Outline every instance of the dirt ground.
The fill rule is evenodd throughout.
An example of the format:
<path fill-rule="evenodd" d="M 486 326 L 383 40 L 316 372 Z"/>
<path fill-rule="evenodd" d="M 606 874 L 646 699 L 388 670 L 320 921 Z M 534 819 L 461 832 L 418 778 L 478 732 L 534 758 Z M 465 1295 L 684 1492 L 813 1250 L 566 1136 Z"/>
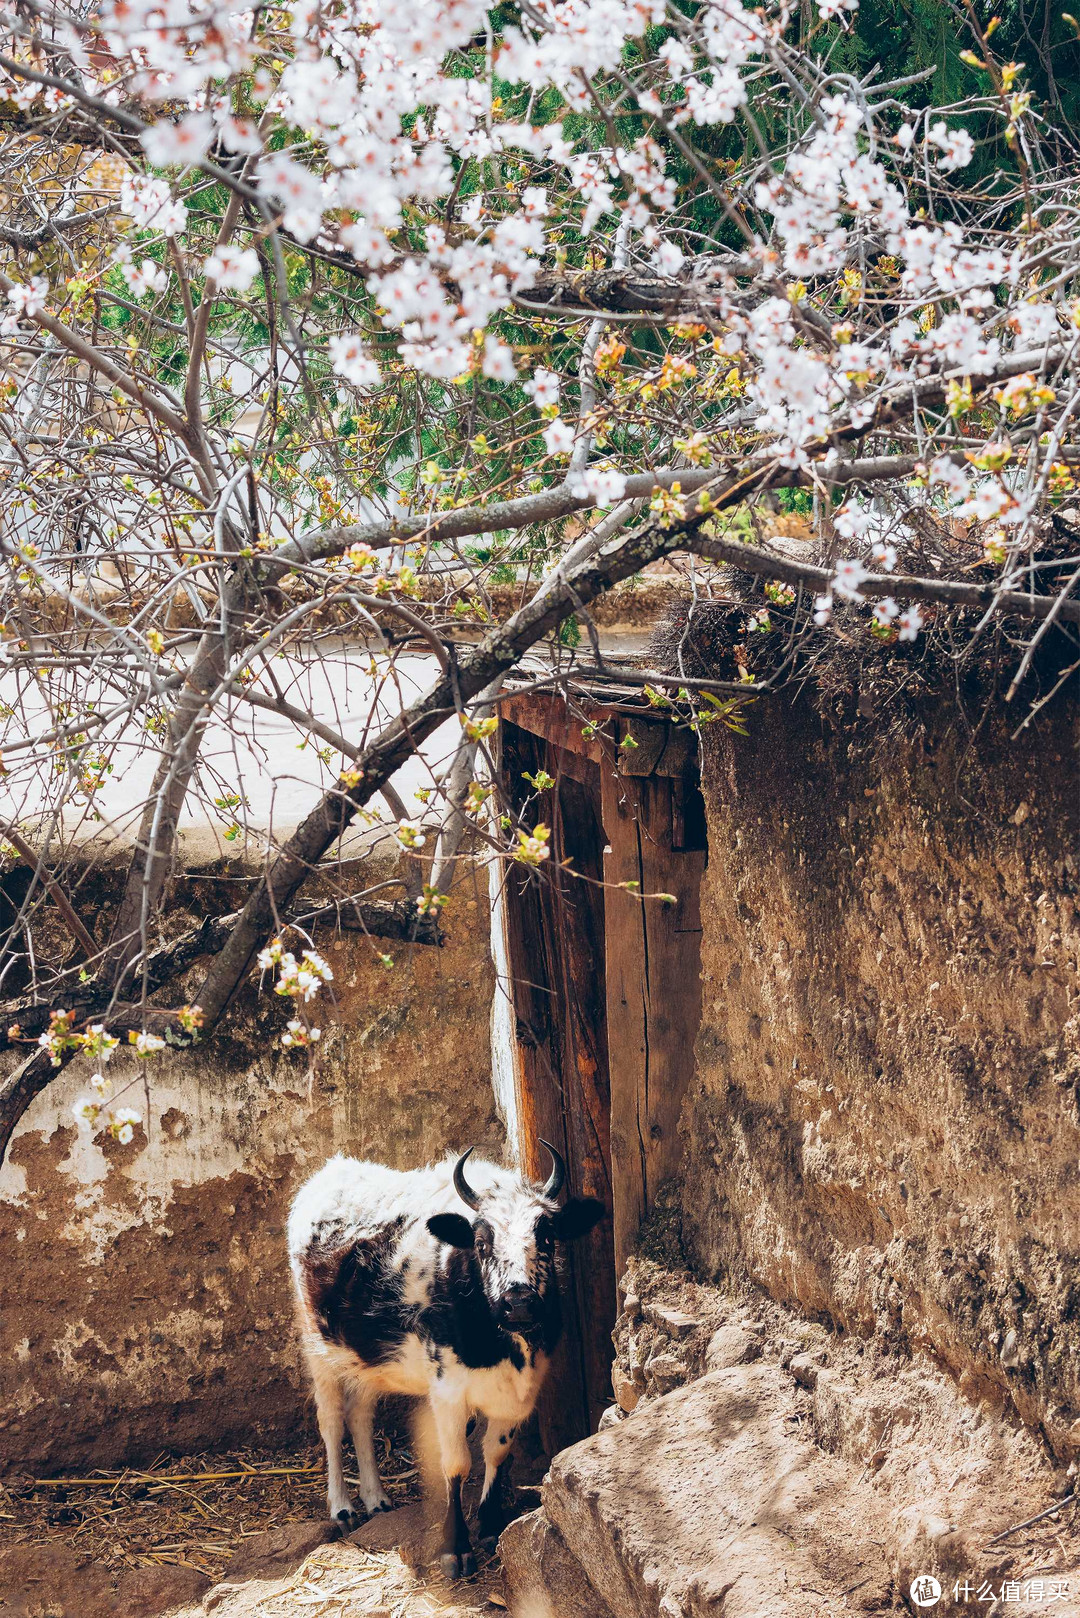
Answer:
<path fill-rule="evenodd" d="M 0 1489 L 0 1618 L 205 1618 L 371 1618 L 496 1618 L 503 1607 L 498 1561 L 480 1554 L 478 1576 L 452 1588 L 429 1566 L 430 1532 L 408 1447 L 382 1439 L 382 1476 L 395 1507 L 342 1541 L 323 1513 L 324 1472 L 320 1447 L 285 1452 L 246 1451 L 163 1460 L 142 1471 L 102 1472 L 50 1482 L 26 1480 Z"/>

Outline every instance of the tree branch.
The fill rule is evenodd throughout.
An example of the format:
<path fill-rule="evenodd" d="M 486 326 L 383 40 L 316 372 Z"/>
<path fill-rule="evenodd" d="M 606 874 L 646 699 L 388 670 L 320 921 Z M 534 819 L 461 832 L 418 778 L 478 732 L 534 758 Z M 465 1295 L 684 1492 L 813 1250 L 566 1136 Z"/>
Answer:
<path fill-rule="evenodd" d="M 889 597 L 951 604 L 974 608 L 996 607 L 1007 614 L 1030 620 L 1053 618 L 1080 624 L 1080 600 L 1062 600 L 1061 595 L 1037 595 L 1001 589 L 995 583 L 973 584 L 949 580 L 883 574 L 867 576 L 859 585 L 860 594 L 871 600 Z M 698 534 L 686 548 L 708 560 L 728 564 L 748 573 L 827 592 L 832 584 L 834 570 L 783 557 L 736 541 L 714 539 Z"/>
<path fill-rule="evenodd" d="M 435 918 L 419 915 L 414 902 L 349 899 L 307 907 L 301 902 L 282 926 L 301 925 L 307 928 L 331 925 L 377 938 L 442 948 L 446 939 Z M 80 985 L 68 993 L 59 993 L 46 1002 L 26 996 L 0 1005 L 0 1050 L 8 1049 L 47 1030 L 52 1012 L 60 1007 L 73 1013 L 76 1025 L 108 1016 L 111 1024 L 118 1012 L 115 992 L 96 985 Z M 160 991 L 206 957 L 215 955 L 224 946 L 241 912 L 233 912 L 220 917 L 207 917 L 201 925 L 149 954 L 144 964 L 148 994 Z M 143 1007 L 148 1015 L 162 1015 L 154 1007 Z M 12 1026 L 20 1030 L 17 1036 L 11 1035 Z"/>
<path fill-rule="evenodd" d="M 50 218 L 34 230 L 21 231 L 9 226 L 0 226 L 0 242 L 17 251 L 32 251 L 41 246 L 53 236 L 72 231 L 95 222 L 115 212 L 112 203 L 92 210 L 68 215 L 63 218 Z M 0 132 L 4 127 L 0 121 Z"/>
<path fill-rule="evenodd" d="M 99 953 L 93 939 L 79 918 L 65 892 L 46 869 L 42 860 L 14 826 L 9 823 L 3 827 L 3 835 L 17 851 L 22 859 L 32 868 L 35 880 L 39 881 L 56 906 L 73 938 L 80 946 L 89 961 Z"/>

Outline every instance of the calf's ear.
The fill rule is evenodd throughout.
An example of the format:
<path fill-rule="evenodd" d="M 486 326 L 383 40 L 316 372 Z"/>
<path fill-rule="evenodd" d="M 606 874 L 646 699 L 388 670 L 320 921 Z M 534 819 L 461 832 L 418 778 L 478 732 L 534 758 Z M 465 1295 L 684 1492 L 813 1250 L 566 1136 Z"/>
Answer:
<path fill-rule="evenodd" d="M 563 1241 L 571 1241 L 585 1235 L 595 1227 L 604 1216 L 606 1211 L 603 1203 L 598 1198 L 570 1198 L 552 1217 L 556 1239 Z"/>
<path fill-rule="evenodd" d="M 430 1217 L 427 1222 L 427 1228 L 434 1237 L 450 1246 L 460 1248 L 471 1248 L 474 1244 L 474 1230 L 468 1220 L 456 1213 L 444 1213 Z"/>

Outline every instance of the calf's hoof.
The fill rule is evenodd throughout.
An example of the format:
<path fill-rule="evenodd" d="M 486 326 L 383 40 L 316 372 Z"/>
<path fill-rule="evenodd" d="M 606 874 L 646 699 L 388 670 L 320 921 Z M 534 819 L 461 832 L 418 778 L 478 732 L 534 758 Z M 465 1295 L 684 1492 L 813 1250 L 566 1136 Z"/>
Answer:
<path fill-rule="evenodd" d="M 470 1550 L 462 1553 L 447 1552 L 441 1553 L 438 1560 L 441 1573 L 447 1580 L 454 1581 L 472 1576 L 476 1573 L 476 1557 Z"/>
<path fill-rule="evenodd" d="M 332 1515 L 332 1521 L 337 1524 L 343 1534 L 351 1532 L 360 1526 L 364 1520 L 364 1514 L 358 1511 L 352 1506 L 338 1508 Z"/>

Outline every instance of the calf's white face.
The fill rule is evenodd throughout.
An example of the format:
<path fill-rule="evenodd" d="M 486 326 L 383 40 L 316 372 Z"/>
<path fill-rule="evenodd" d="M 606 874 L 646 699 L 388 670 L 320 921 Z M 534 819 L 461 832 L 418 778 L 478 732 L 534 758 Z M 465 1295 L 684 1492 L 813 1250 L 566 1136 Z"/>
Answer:
<path fill-rule="evenodd" d="M 555 1242 L 578 1238 L 594 1228 L 605 1212 L 603 1204 L 595 1198 L 570 1198 L 561 1209 L 554 1203 L 564 1178 L 561 1158 L 555 1155 L 556 1170 L 541 1194 L 526 1186 L 503 1187 L 477 1194 L 469 1185 L 465 1172 L 466 1152 L 455 1169 L 454 1184 L 460 1197 L 475 1215 L 472 1221 L 457 1213 L 437 1214 L 427 1221 L 428 1229 L 441 1241 L 458 1250 L 472 1252 L 492 1315 L 506 1330 L 523 1331 L 541 1323 L 555 1289 Z"/>

